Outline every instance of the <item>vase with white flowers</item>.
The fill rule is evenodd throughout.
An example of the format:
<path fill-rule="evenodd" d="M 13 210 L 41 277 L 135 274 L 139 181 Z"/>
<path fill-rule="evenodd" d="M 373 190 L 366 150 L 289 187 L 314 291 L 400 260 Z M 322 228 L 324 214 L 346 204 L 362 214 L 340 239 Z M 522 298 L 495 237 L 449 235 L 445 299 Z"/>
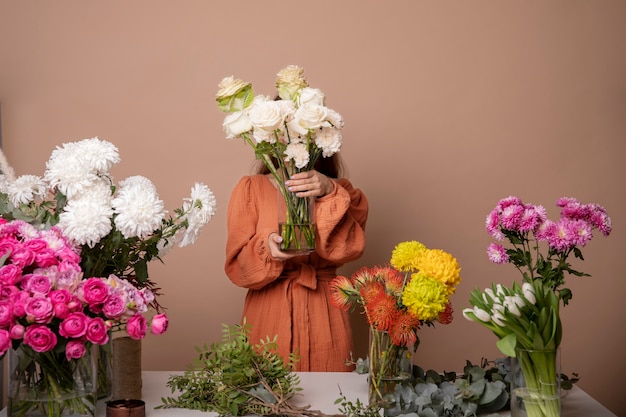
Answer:
<path fill-rule="evenodd" d="M 393 250 L 389 266 L 364 267 L 358 270 L 350 277 L 338 276 L 330 284 L 331 301 L 337 308 L 348 309 L 361 305 L 370 327 L 369 366 L 369 403 L 385 408 L 385 415 L 396 415 L 392 410 L 398 406 L 400 394 L 395 387 L 411 380 L 413 364 L 412 356 L 419 344 L 418 330 L 425 325 L 433 327 L 435 323 L 448 324 L 452 322 L 453 312 L 450 298 L 461 280 L 459 263 L 452 255 L 440 249 L 430 249 L 420 242 L 409 241 L 398 244 Z"/>
<path fill-rule="evenodd" d="M 120 161 L 118 149 L 112 143 L 96 137 L 62 144 L 51 153 L 43 177 L 32 175 L 16 176 L 2 153 L 0 160 L 2 171 L 0 178 L 0 216 L 7 220 L 20 220 L 31 224 L 41 231 L 55 226 L 78 251 L 83 279 L 116 277 L 124 280 L 141 292 L 141 305 L 145 306 L 143 314 L 153 309 L 153 319 L 164 332 L 167 327 L 167 316 L 158 300 L 159 288 L 149 276 L 148 263 L 153 260 L 161 260 L 176 245 L 183 247 L 194 243 L 202 229 L 215 213 L 215 197 L 207 186 L 198 182 L 191 188 L 191 197 L 184 200 L 182 207 L 175 209 L 173 216 L 168 214 L 154 184 L 143 176 L 131 176 L 116 184 L 109 170 Z M 136 320 L 128 336 L 137 341 L 146 335 L 147 320 Z M 108 384 L 102 380 L 101 386 Z"/>
<path fill-rule="evenodd" d="M 230 76 L 220 82 L 216 100 L 219 108 L 228 114 L 222 124 L 227 138 L 241 138 L 252 147 L 256 155 L 266 166 L 277 184 L 281 204 L 284 208 L 280 209 L 278 221 L 279 231 L 282 237 L 281 250 L 288 252 L 306 253 L 314 250 L 316 237 L 314 198 L 299 197 L 284 185 L 293 174 L 313 169 L 318 159 L 330 157 L 341 149 L 343 120 L 341 115 L 325 105 L 325 95 L 318 89 L 309 86 L 301 68 L 293 65 L 280 70 L 276 80 L 278 95 L 275 100 L 267 96 L 254 94 L 252 84 Z"/>
<path fill-rule="evenodd" d="M 511 408 L 513 415 L 522 415 L 530 417 L 555 417 L 560 415 L 560 391 L 559 349 L 562 337 L 562 326 L 559 314 L 560 306 L 568 304 L 572 297 L 571 290 L 564 287 L 566 274 L 577 276 L 590 276 L 573 268 L 568 258 L 572 255 L 582 261 L 582 249 L 593 237 L 592 231 L 597 230 L 604 236 L 608 236 L 612 229 L 611 220 L 604 208 L 597 204 L 584 204 L 573 198 L 564 197 L 557 200 L 557 205 L 561 211 L 559 220 L 549 220 L 543 206 L 523 203 L 517 196 L 501 199 L 487 217 L 486 226 L 488 233 L 498 241 L 508 240 L 508 248 L 499 243 L 491 243 L 487 249 L 488 259 L 497 264 L 512 264 L 522 274 L 522 284 L 515 282 L 511 287 L 495 284 L 483 291 L 476 289 L 471 292 L 470 302 L 473 307 L 463 310 L 464 317 L 488 328 L 498 337 L 497 346 L 506 355 L 516 358 L 523 375 L 524 386 L 513 386 L 511 396 Z"/>

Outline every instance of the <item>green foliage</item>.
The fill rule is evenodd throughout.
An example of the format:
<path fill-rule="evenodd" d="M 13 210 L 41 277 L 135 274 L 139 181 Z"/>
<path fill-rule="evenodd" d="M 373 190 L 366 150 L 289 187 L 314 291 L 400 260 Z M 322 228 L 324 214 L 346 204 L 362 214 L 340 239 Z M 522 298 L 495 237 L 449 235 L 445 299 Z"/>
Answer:
<path fill-rule="evenodd" d="M 265 415 L 298 415 L 297 411 L 286 402 L 300 389 L 298 375 L 292 372 L 293 366 L 298 358 L 293 354 L 286 365 L 276 351 L 276 341 L 267 339 L 254 346 L 249 342 L 250 325 L 245 324 L 232 326 L 224 325 L 222 342 L 212 344 L 210 349 L 205 346 L 196 349 L 200 355 L 183 375 L 174 375 L 169 378 L 167 385 L 172 389 L 172 393 L 178 392 L 178 397 L 162 398 L 162 404 L 156 408 L 184 408 L 215 412 L 222 416 L 230 415 L 239 416 L 248 414 Z"/>

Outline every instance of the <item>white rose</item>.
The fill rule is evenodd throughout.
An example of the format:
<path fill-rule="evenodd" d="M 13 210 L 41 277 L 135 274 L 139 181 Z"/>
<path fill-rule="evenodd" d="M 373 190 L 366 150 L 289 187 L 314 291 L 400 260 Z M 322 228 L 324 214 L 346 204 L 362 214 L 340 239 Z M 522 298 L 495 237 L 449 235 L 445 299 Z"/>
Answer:
<path fill-rule="evenodd" d="M 222 126 L 227 138 L 235 138 L 241 135 L 242 133 L 250 131 L 252 128 L 252 124 L 247 114 L 243 110 L 238 112 L 232 113 L 226 116 L 222 125 Z"/>
<path fill-rule="evenodd" d="M 296 94 L 300 89 L 309 86 L 304 76 L 304 70 L 297 66 L 291 65 L 281 70 L 277 75 L 276 85 L 280 99 L 287 100 L 293 99 Z"/>
<path fill-rule="evenodd" d="M 224 78 L 218 85 L 219 89 L 216 95 L 216 99 L 227 98 L 234 95 L 241 90 L 251 84 L 240 79 L 236 79 L 232 76 Z"/>
<path fill-rule="evenodd" d="M 322 91 L 318 89 L 314 88 L 307 87 L 302 89 L 299 94 L 298 101 L 299 106 L 305 106 L 311 104 L 323 106 L 325 97 Z"/>
<path fill-rule="evenodd" d="M 216 100 L 220 109 L 225 112 L 233 112 L 240 111 L 249 106 L 252 101 L 254 96 L 252 91 L 252 87 L 251 83 L 245 82 L 239 79 L 234 79 L 232 76 L 224 78 L 220 83 L 218 92 L 216 96 Z"/>
<path fill-rule="evenodd" d="M 298 124 L 302 127 L 306 129 L 316 129 L 323 126 L 326 121 L 327 115 L 328 115 L 327 108 L 323 106 L 311 104 L 299 107 L 295 112 L 294 117 Z"/>
<path fill-rule="evenodd" d="M 249 110 L 249 116 L 252 123 L 255 128 L 272 132 L 281 128 L 284 121 L 283 113 L 279 104 L 274 101 L 262 101 L 264 102 L 255 103 Z"/>

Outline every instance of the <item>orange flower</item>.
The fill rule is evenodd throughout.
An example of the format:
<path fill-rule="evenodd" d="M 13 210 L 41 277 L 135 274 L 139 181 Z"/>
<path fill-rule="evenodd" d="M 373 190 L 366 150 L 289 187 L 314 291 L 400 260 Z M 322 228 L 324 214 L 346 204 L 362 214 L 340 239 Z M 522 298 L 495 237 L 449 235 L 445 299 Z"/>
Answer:
<path fill-rule="evenodd" d="M 453 320 L 453 308 L 451 303 L 449 302 L 446 306 L 444 311 L 443 311 L 439 314 L 438 321 L 439 322 L 443 324 L 450 324 Z"/>
<path fill-rule="evenodd" d="M 351 299 L 350 294 L 355 291 L 355 290 L 350 279 L 344 276 L 338 276 L 330 282 L 329 287 L 331 304 L 338 308 L 344 310 L 348 310 L 351 306 Z"/>
<path fill-rule="evenodd" d="M 365 305 L 369 304 L 372 300 L 381 294 L 385 294 L 385 288 L 383 283 L 378 281 L 367 281 L 362 283 L 359 289 L 359 292 Z"/>
<path fill-rule="evenodd" d="M 398 316 L 399 312 L 397 306 L 397 301 L 395 297 L 383 292 L 374 297 L 365 306 L 367 316 L 370 326 L 380 331 L 388 331 Z"/>
<path fill-rule="evenodd" d="M 383 267 L 375 267 L 375 273 L 377 278 L 383 282 L 384 282 L 387 292 L 396 296 L 400 295 L 403 289 L 405 281 L 405 275 L 397 270 L 389 266 Z"/>
<path fill-rule="evenodd" d="M 405 311 L 399 313 L 392 324 L 389 333 L 392 344 L 399 346 L 409 346 L 417 342 L 418 338 L 416 332 L 420 324 L 419 319 L 414 315 Z"/>

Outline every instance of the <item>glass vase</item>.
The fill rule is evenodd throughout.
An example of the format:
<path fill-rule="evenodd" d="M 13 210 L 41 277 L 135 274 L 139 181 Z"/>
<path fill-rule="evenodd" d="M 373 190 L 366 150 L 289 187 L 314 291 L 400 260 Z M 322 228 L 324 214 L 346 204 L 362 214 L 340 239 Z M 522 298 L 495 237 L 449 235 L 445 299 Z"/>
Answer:
<path fill-rule="evenodd" d="M 560 359 L 560 349 L 544 350 L 518 349 L 512 366 L 513 376 L 511 383 L 511 417 L 559 417 L 561 413 L 561 406 L 560 383 L 561 378 Z"/>
<path fill-rule="evenodd" d="M 109 336 L 109 342 L 104 345 L 97 346 L 98 353 L 97 358 L 98 362 L 97 367 L 97 399 L 106 399 L 110 398 L 112 391 L 112 345 L 111 336 Z"/>
<path fill-rule="evenodd" d="M 398 346 L 391 343 L 391 338 L 387 332 L 378 331 L 370 328 L 369 359 L 368 396 L 369 403 L 385 409 L 385 415 L 390 415 L 389 410 L 395 408 L 398 404 L 400 400 L 400 394 L 396 388 L 411 380 L 412 376 L 412 352 L 413 346 Z"/>
<path fill-rule="evenodd" d="M 95 416 L 96 402 L 97 351 L 95 347 L 88 348 L 84 356 L 78 359 L 67 360 L 64 350 L 60 351 L 36 352 L 30 347 L 22 344 L 17 348 L 8 350 L 8 364 L 7 417 L 61 416 Z"/>
<path fill-rule="evenodd" d="M 316 237 L 315 208 L 315 197 L 297 197 L 295 193 L 284 190 L 279 190 L 278 195 L 278 228 L 282 241 L 280 247 L 281 251 L 295 254 L 304 255 L 315 251 Z"/>

